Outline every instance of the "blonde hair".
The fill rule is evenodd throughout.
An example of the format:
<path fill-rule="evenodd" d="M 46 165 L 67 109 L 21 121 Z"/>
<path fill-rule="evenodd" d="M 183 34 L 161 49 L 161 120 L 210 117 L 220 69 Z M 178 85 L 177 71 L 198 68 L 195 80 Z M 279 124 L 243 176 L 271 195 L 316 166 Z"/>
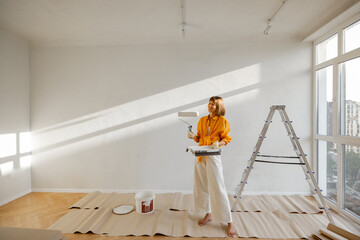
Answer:
<path fill-rule="evenodd" d="M 224 102 L 222 98 L 218 96 L 214 96 L 209 99 L 209 103 L 211 101 L 215 103 L 216 107 L 216 115 L 221 116 L 225 116 L 225 107 Z"/>

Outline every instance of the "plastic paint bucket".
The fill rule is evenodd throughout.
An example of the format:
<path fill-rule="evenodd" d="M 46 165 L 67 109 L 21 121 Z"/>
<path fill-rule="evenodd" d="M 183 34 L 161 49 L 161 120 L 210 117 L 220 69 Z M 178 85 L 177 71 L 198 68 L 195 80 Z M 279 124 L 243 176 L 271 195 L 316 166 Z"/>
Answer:
<path fill-rule="evenodd" d="M 150 191 L 145 191 L 147 192 L 140 192 L 136 193 L 135 197 L 136 201 L 136 211 L 141 214 L 148 214 L 153 212 L 154 211 L 154 207 L 155 193 Z"/>

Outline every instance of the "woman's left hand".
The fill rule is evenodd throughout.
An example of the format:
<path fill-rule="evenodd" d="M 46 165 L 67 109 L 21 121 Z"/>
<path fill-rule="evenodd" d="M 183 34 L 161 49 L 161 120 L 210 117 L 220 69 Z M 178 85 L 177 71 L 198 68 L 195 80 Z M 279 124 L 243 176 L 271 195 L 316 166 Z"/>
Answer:
<path fill-rule="evenodd" d="M 219 148 L 219 142 L 217 141 L 215 141 L 211 146 L 212 149 L 217 148 Z"/>

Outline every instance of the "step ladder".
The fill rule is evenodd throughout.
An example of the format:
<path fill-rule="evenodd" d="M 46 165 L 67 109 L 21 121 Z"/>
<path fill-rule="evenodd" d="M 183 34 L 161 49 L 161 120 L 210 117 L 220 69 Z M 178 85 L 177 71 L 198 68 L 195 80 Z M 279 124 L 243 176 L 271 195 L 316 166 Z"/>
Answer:
<path fill-rule="evenodd" d="M 250 173 L 253 168 L 254 163 L 257 162 L 279 164 L 285 164 L 300 165 L 302 168 L 306 178 L 305 178 L 309 184 L 313 192 L 318 204 L 319 208 L 324 210 L 331 224 L 334 224 L 334 222 L 329 210 L 330 210 L 327 206 L 324 198 L 314 176 L 315 172 L 312 171 L 306 157 L 300 144 L 299 139 L 296 134 L 292 126 L 292 121 L 290 121 L 288 116 L 285 110 L 285 105 L 274 105 L 270 107 L 270 111 L 266 120 L 263 128 L 257 142 L 247 166 L 244 171 L 240 183 L 237 187 L 236 192 L 234 196 L 235 200 L 232 207 L 231 211 L 234 212 L 240 198 L 242 198 L 242 193 L 247 182 Z M 282 156 L 260 155 L 259 151 L 264 139 L 266 138 L 266 134 L 269 127 L 272 122 L 273 116 L 276 110 L 278 110 L 282 121 L 283 122 L 293 147 L 293 149 L 296 154 L 294 157 L 290 156 Z M 275 158 L 298 159 L 300 162 L 282 162 L 276 161 L 258 160 L 257 157 L 266 158 Z"/>

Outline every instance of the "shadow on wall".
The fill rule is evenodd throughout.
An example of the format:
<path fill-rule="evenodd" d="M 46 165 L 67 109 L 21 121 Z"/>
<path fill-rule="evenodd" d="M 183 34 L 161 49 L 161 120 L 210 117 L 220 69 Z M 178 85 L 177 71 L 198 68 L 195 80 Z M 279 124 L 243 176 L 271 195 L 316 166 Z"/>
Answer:
<path fill-rule="evenodd" d="M 120 138 L 127 138 L 126 131 L 133 128 L 135 132 L 143 134 L 147 129 L 146 124 L 157 119 L 168 117 L 168 121 L 172 122 L 177 121 L 176 112 L 187 110 L 207 103 L 209 96 L 220 95 L 225 98 L 258 89 L 260 78 L 260 64 L 256 64 L 247 67 L 177 88 L 130 102 L 121 105 L 110 109 L 95 113 L 42 129 L 32 133 L 33 141 L 33 154 L 41 153 L 84 140 L 123 129 L 123 134 Z M 171 124 L 168 122 L 162 124 Z"/>

